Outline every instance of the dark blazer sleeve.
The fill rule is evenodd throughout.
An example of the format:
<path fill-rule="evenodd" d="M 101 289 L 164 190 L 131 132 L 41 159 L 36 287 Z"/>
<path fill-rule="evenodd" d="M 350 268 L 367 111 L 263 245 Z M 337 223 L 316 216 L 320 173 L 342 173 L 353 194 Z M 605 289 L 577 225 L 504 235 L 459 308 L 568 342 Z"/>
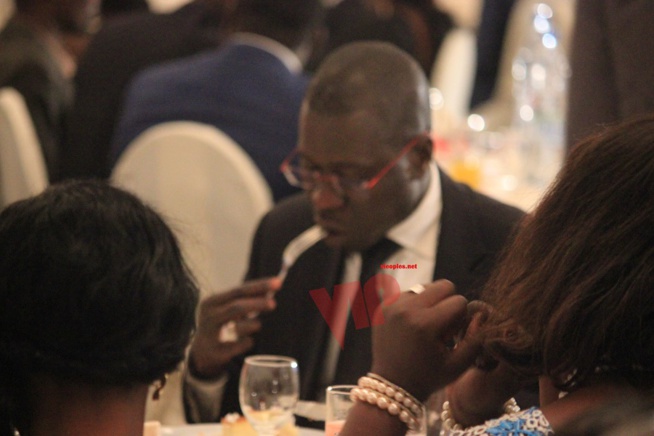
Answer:
<path fill-rule="evenodd" d="M 64 139 L 64 126 L 68 108 L 63 88 L 67 85 L 63 83 L 58 84 L 52 81 L 49 72 L 41 65 L 31 62 L 26 64 L 16 73 L 13 81 L 4 85 L 15 88 L 23 97 L 35 129 L 43 154 L 50 182 L 55 182 L 59 180 L 60 152 L 61 144 Z M 57 89 L 62 86 L 62 90 Z"/>

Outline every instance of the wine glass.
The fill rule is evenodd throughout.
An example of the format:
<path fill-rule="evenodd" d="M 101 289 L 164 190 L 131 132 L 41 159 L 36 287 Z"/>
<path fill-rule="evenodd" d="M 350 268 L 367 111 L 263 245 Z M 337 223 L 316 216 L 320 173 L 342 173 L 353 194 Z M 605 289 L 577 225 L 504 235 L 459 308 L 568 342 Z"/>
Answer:
<path fill-rule="evenodd" d="M 239 387 L 239 398 L 242 411 L 250 423 L 260 435 L 276 435 L 279 428 L 292 419 L 294 410 L 299 397 L 299 380 L 298 365 L 295 359 L 283 356 L 265 355 L 254 355 L 246 358 L 241 373 Z"/>

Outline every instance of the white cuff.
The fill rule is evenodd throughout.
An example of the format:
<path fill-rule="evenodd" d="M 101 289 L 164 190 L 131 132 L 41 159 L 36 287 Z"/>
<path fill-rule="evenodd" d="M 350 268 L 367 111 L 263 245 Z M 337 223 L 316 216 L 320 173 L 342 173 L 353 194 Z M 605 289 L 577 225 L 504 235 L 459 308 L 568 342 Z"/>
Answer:
<path fill-rule="evenodd" d="M 227 372 L 215 381 L 207 381 L 196 378 L 186 369 L 184 376 L 184 395 L 189 415 L 189 421 L 193 423 L 208 422 L 216 422 L 220 415 L 220 410 L 226 384 L 228 380 Z"/>

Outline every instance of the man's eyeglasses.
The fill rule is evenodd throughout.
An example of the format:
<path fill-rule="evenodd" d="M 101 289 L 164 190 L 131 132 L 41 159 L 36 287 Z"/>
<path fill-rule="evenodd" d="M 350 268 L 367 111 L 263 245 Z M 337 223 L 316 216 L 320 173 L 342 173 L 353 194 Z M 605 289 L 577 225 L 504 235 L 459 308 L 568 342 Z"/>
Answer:
<path fill-rule="evenodd" d="M 296 164 L 292 164 L 298 153 L 297 149 L 293 150 L 284 160 L 281 165 L 280 169 L 289 183 L 294 186 L 299 187 L 307 191 L 314 190 L 319 183 L 327 184 L 337 195 L 342 195 L 349 191 L 358 190 L 372 190 L 379 182 L 400 160 L 405 155 L 416 145 L 417 145 L 424 136 L 419 134 L 406 144 L 395 158 L 394 158 L 372 178 L 366 179 L 338 175 L 331 173 L 324 173 L 318 170 L 304 168 Z"/>

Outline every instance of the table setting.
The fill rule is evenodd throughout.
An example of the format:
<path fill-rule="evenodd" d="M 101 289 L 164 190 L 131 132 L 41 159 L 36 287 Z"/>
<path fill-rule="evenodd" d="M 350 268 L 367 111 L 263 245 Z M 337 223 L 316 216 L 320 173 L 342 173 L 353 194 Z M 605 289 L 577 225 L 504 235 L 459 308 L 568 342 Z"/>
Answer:
<path fill-rule="evenodd" d="M 148 429 L 153 423 L 146 423 L 145 435 L 164 436 L 336 436 L 340 433 L 350 408 L 355 404 L 350 392 L 358 386 L 352 385 L 343 385 L 329 386 L 326 390 L 326 403 L 321 403 L 299 400 L 299 368 L 296 360 L 287 356 L 255 355 L 245 358 L 239 381 L 239 402 L 244 415 L 228 414 L 219 423 L 207 424 L 193 424 L 174 426 L 159 426 Z M 295 426 L 295 416 L 318 422 L 325 422 L 323 430 Z M 409 434 L 425 434 L 418 431 Z"/>

